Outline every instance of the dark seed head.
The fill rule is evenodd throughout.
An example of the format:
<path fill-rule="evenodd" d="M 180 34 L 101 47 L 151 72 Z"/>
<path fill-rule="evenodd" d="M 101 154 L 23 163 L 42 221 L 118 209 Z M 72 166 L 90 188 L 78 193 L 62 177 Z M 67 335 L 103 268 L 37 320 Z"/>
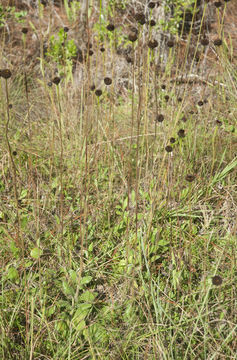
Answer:
<path fill-rule="evenodd" d="M 61 80 L 60 77 L 55 77 L 52 79 L 52 83 L 56 85 L 58 85 L 59 84 Z"/>
<path fill-rule="evenodd" d="M 95 92 L 95 95 L 99 97 L 102 95 L 102 90 L 101 89 L 97 89 Z"/>
<path fill-rule="evenodd" d="M 166 89 L 166 85 L 164 84 L 162 84 L 161 87 L 162 90 L 165 90 Z"/>
<path fill-rule="evenodd" d="M 215 46 L 221 46 L 222 44 L 222 40 L 218 38 L 216 39 L 215 39 L 213 43 L 214 43 Z"/>
<path fill-rule="evenodd" d="M 102 53 L 105 52 L 105 48 L 102 46 L 100 49 L 100 50 Z"/>
<path fill-rule="evenodd" d="M 148 4 L 148 6 L 151 10 L 152 9 L 156 6 L 156 3 L 152 1 Z"/>
<path fill-rule="evenodd" d="M 152 19 L 151 19 L 149 23 L 150 26 L 152 27 L 156 25 L 156 21 Z"/>
<path fill-rule="evenodd" d="M 168 153 L 172 152 L 173 148 L 171 145 L 167 145 L 165 148 L 165 149 Z"/>
<path fill-rule="evenodd" d="M 108 31 L 114 31 L 115 29 L 115 28 L 114 24 L 110 23 L 111 24 L 108 24 L 106 28 L 107 28 Z"/>
<path fill-rule="evenodd" d="M 219 126 L 223 125 L 222 124 L 222 121 L 218 120 L 216 120 L 216 124 Z"/>
<path fill-rule="evenodd" d="M 135 13 L 135 18 L 138 23 L 142 25 L 144 25 L 146 22 L 145 15 L 142 13 L 137 13 L 136 15 Z"/>
<path fill-rule="evenodd" d="M 185 136 L 185 130 L 184 129 L 180 129 L 177 134 L 179 134 L 177 135 L 181 138 L 184 138 Z"/>
<path fill-rule="evenodd" d="M 132 42 L 135 42 L 138 38 L 137 34 L 135 33 L 131 33 L 128 35 L 128 39 Z"/>
<path fill-rule="evenodd" d="M 220 8 L 222 6 L 222 2 L 220 1 L 216 1 L 215 0 L 214 5 L 216 8 Z"/>
<path fill-rule="evenodd" d="M 173 137 L 170 138 L 170 142 L 171 144 L 175 143 L 176 139 Z"/>
<path fill-rule="evenodd" d="M 180 97 L 178 97 L 177 101 L 180 102 L 182 102 L 182 98 Z"/>
<path fill-rule="evenodd" d="M 152 49 L 156 48 L 158 45 L 158 44 L 157 40 L 149 40 L 148 45 L 149 48 Z"/>
<path fill-rule="evenodd" d="M 9 104 L 8 108 L 11 109 L 13 108 L 13 105 L 11 104 Z"/>
<path fill-rule="evenodd" d="M 88 54 L 90 55 L 88 56 L 92 56 L 94 54 L 93 50 L 90 49 Z"/>
<path fill-rule="evenodd" d="M 185 178 L 185 180 L 189 182 L 193 182 L 195 179 L 195 175 L 189 174 L 187 174 Z"/>
<path fill-rule="evenodd" d="M 208 37 L 207 39 L 206 37 L 201 39 L 201 43 L 203 46 L 207 46 L 209 43 Z"/>
<path fill-rule="evenodd" d="M 64 28 L 64 32 L 67 33 L 69 30 L 69 28 L 65 26 Z"/>
<path fill-rule="evenodd" d="M 11 77 L 11 75 L 12 75 L 10 70 L 8 69 L 3 69 L 1 70 L 0 71 L 0 76 L 4 78 L 5 79 L 7 79 Z"/>
<path fill-rule="evenodd" d="M 200 107 L 204 105 L 204 103 L 201 99 L 199 102 L 198 100 L 198 104 L 197 102 L 198 106 L 200 106 Z"/>
<path fill-rule="evenodd" d="M 159 122 L 163 122 L 164 120 L 164 115 L 162 114 L 158 114 L 156 117 L 156 121 Z"/>
<path fill-rule="evenodd" d="M 167 43 L 168 48 L 172 48 L 174 45 L 174 41 L 172 40 L 168 40 Z"/>
<path fill-rule="evenodd" d="M 213 285 L 220 286 L 221 285 L 223 281 L 221 277 L 217 275 L 213 277 L 212 276 L 212 281 Z"/>
<path fill-rule="evenodd" d="M 169 99 L 169 95 L 165 95 L 164 98 L 167 103 Z"/>
<path fill-rule="evenodd" d="M 112 83 L 112 79 L 108 77 L 105 77 L 104 79 L 104 83 L 107 85 L 111 85 Z"/>
<path fill-rule="evenodd" d="M 17 155 L 17 151 L 14 150 L 12 153 L 15 157 Z"/>
<path fill-rule="evenodd" d="M 24 27 L 23 27 L 21 31 L 23 34 L 27 34 L 28 32 L 28 28 Z"/>

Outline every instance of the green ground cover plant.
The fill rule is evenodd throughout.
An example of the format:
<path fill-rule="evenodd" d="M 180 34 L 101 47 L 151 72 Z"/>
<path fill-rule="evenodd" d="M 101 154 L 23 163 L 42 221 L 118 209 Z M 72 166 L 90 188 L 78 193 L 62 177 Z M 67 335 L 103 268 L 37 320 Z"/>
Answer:
<path fill-rule="evenodd" d="M 6 360 L 30 359 L 77 360 L 87 359 L 118 360 L 170 360 L 207 360 L 236 359 L 237 340 L 236 289 L 237 191 L 236 68 L 233 45 L 223 25 L 228 2 L 214 2 L 218 28 L 212 39 L 205 27 L 208 7 L 206 0 L 200 10 L 198 1 L 181 1 L 168 28 L 154 25 L 156 2 L 150 2 L 141 8 L 130 7 L 129 2 L 109 1 L 104 9 L 101 1 L 87 2 L 83 21 L 79 20 L 82 6 L 78 1 L 63 1 L 60 7 L 64 23 L 53 33 L 50 21 L 45 31 L 44 17 L 48 11 L 52 19 L 55 9 L 52 2 L 38 1 L 38 26 L 22 27 L 20 72 L 12 66 L 6 55 L 10 48 L 3 35 L 0 61 L 0 244 L 1 254 L 0 329 L 0 358 Z M 34 69 L 28 61 L 27 51 L 32 33 L 39 39 L 39 53 Z M 188 30 L 184 27 L 186 8 L 192 13 Z M 199 29 L 194 38 L 195 13 L 199 16 Z M 78 41 L 78 22 L 86 26 Z M 167 12 L 171 2 L 165 1 Z"/>

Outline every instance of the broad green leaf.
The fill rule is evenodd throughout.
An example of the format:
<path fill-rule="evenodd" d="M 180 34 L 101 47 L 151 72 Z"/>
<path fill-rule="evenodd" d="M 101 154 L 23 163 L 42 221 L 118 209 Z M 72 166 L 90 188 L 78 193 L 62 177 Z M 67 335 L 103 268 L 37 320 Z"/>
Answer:
<path fill-rule="evenodd" d="M 32 249 L 30 254 L 32 258 L 37 259 L 39 259 L 42 254 L 42 250 L 36 247 Z"/>

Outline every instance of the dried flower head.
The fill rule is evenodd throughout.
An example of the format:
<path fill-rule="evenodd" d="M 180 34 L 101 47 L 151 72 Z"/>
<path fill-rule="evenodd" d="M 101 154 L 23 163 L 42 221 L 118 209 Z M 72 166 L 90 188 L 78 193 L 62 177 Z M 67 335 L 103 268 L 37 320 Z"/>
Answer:
<path fill-rule="evenodd" d="M 105 48 L 102 46 L 100 49 L 100 50 L 102 53 L 105 52 Z"/>
<path fill-rule="evenodd" d="M 10 70 L 8 69 L 1 69 L 0 72 L 0 77 L 4 77 L 2 78 L 7 79 L 11 77 L 11 75 L 12 75 Z"/>
<path fill-rule="evenodd" d="M 64 28 L 64 32 L 66 33 L 70 30 L 69 29 L 66 25 Z"/>
<path fill-rule="evenodd" d="M 218 38 L 216 39 L 215 39 L 213 43 L 214 43 L 215 46 L 221 46 L 222 44 L 222 40 Z"/>
<path fill-rule="evenodd" d="M 200 107 L 204 105 L 204 102 L 201 100 L 199 100 L 197 104 L 199 105 L 197 106 L 201 106 Z"/>
<path fill-rule="evenodd" d="M 136 15 L 135 13 L 135 18 L 138 23 L 142 25 L 144 25 L 146 23 L 145 14 L 141 13 L 137 13 Z"/>
<path fill-rule="evenodd" d="M 138 38 L 137 34 L 132 32 L 132 34 L 131 32 L 128 36 L 128 38 L 131 42 L 135 42 Z"/>
<path fill-rule="evenodd" d="M 165 150 L 169 153 L 173 151 L 173 147 L 171 145 L 167 145 L 165 148 Z"/>
<path fill-rule="evenodd" d="M 195 175 L 191 174 L 187 174 L 185 178 L 185 180 L 189 182 L 193 182 L 195 179 Z"/>
<path fill-rule="evenodd" d="M 223 281 L 221 277 L 217 275 L 213 277 L 212 276 L 212 281 L 213 285 L 220 286 L 221 285 Z"/>
<path fill-rule="evenodd" d="M 184 129 L 180 129 L 177 134 L 179 134 L 177 135 L 181 138 L 184 138 L 185 136 L 185 130 Z"/>
<path fill-rule="evenodd" d="M 162 114 L 158 114 L 156 117 L 156 121 L 159 122 L 163 122 L 164 120 L 164 115 Z"/>
<path fill-rule="evenodd" d="M 17 155 L 17 151 L 15 150 L 11 153 L 15 156 Z"/>
<path fill-rule="evenodd" d="M 52 81 L 53 84 L 58 85 L 59 84 L 61 80 L 59 76 L 58 78 L 57 76 L 53 78 Z"/>
<path fill-rule="evenodd" d="M 102 90 L 101 89 L 97 89 L 95 92 L 95 95 L 99 97 L 102 95 Z"/>
<path fill-rule="evenodd" d="M 112 32 L 113 30 L 114 32 L 115 28 L 114 24 L 110 23 L 111 24 L 108 24 L 106 28 L 107 28 L 107 30 Z"/>
<path fill-rule="evenodd" d="M 112 79 L 108 77 L 105 77 L 104 79 L 104 83 L 107 85 L 111 85 L 112 83 Z"/>
<path fill-rule="evenodd" d="M 27 34 L 28 32 L 28 28 L 24 27 L 23 27 L 21 31 L 23 34 Z"/>
<path fill-rule="evenodd" d="M 164 98 L 167 103 L 169 99 L 169 95 L 165 95 Z"/>
<path fill-rule="evenodd" d="M 151 10 L 152 9 L 156 6 L 156 3 L 152 1 L 150 2 L 149 2 L 148 6 Z"/>
<path fill-rule="evenodd" d="M 220 1 L 216 1 L 215 0 L 214 5 L 216 8 L 220 8 L 222 6 L 222 2 Z"/>
<path fill-rule="evenodd" d="M 166 85 L 164 84 L 162 84 L 161 87 L 162 90 L 165 90 L 166 89 Z"/>
<path fill-rule="evenodd" d="M 149 40 L 148 45 L 149 48 L 152 49 L 156 48 L 158 45 L 158 41 L 154 39 L 155 40 Z"/>
<path fill-rule="evenodd" d="M 170 138 L 170 142 L 171 144 L 175 143 L 176 139 L 173 137 Z"/>
<path fill-rule="evenodd" d="M 182 100 L 182 97 L 178 97 L 177 100 L 178 102 L 182 102 L 183 98 Z"/>
<path fill-rule="evenodd" d="M 156 21 L 153 19 L 152 18 L 149 22 L 149 25 L 152 27 L 156 25 Z"/>

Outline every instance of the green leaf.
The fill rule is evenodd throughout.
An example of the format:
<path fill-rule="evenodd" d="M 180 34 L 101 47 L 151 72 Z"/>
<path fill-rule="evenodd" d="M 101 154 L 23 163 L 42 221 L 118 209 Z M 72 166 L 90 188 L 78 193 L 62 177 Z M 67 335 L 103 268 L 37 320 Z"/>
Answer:
<path fill-rule="evenodd" d="M 97 293 L 94 293 L 89 291 L 85 291 L 80 297 L 80 299 L 79 297 L 80 301 L 84 301 L 90 303 L 88 302 L 93 302 L 95 298 L 97 295 Z"/>
<path fill-rule="evenodd" d="M 35 259 L 39 259 L 42 254 L 42 250 L 36 247 L 32 249 L 30 253 L 31 257 Z"/>
<path fill-rule="evenodd" d="M 8 269 L 7 278 L 12 281 L 18 280 L 19 276 L 19 274 L 17 270 L 13 267 L 11 267 Z"/>
<path fill-rule="evenodd" d="M 82 277 L 80 285 L 82 285 L 89 284 L 91 281 L 92 280 L 92 276 L 84 276 L 86 277 Z"/>

